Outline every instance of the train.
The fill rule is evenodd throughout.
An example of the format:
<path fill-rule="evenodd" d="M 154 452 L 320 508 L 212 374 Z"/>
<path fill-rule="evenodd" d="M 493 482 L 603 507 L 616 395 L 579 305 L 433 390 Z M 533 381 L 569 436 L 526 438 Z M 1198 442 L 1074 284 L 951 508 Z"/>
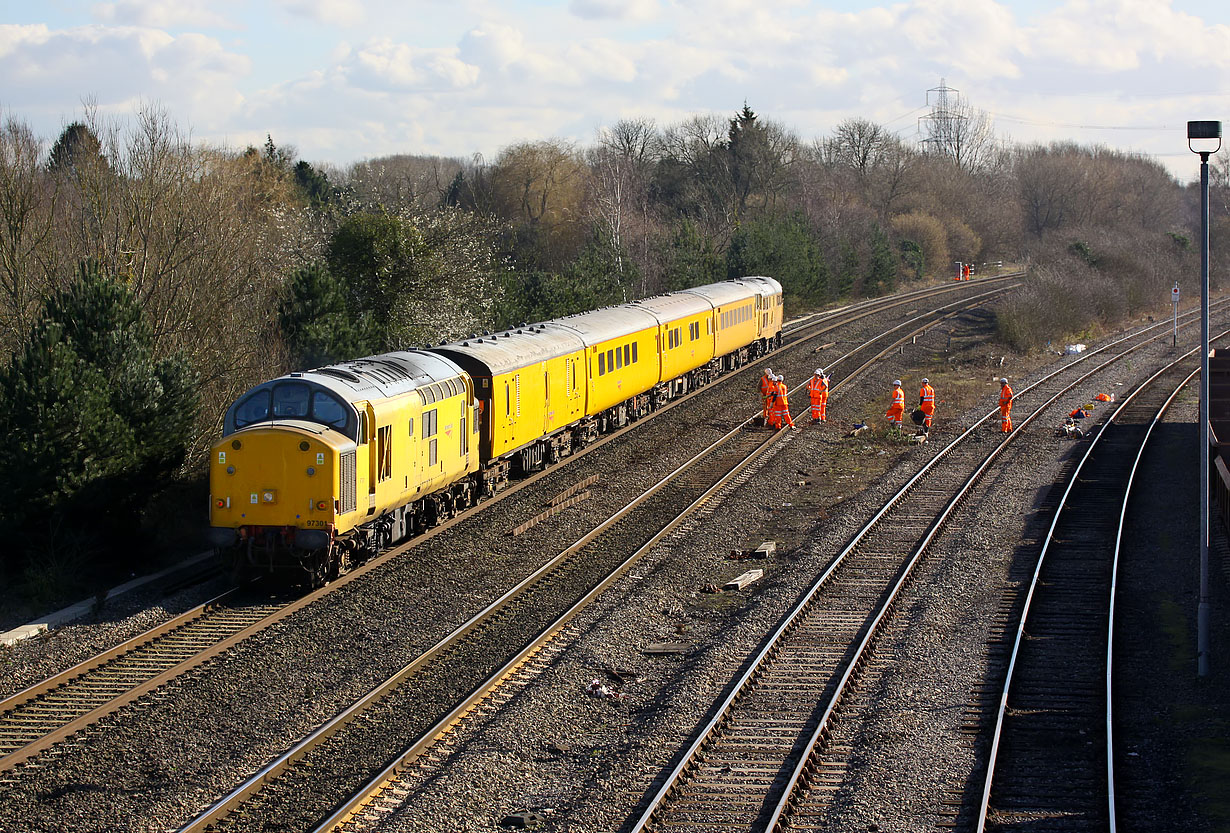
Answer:
<path fill-rule="evenodd" d="M 591 442 L 780 347 L 783 318 L 782 286 L 771 277 L 752 275 L 415 350 L 396 351 L 281 376 L 251 388 L 226 409 L 222 438 L 211 448 L 209 538 L 233 576 L 276 575 L 297 583 L 320 587 L 384 549 L 449 518 L 506 487 L 509 482 L 562 460 Z"/>

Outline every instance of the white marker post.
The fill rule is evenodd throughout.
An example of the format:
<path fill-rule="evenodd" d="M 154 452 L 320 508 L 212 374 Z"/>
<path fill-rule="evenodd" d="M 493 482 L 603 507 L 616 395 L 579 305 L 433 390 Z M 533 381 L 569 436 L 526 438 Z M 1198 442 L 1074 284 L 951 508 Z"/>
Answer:
<path fill-rule="evenodd" d="M 1178 282 L 1175 282 L 1172 292 L 1172 298 L 1174 322 L 1173 341 L 1173 346 L 1177 346 L 1177 313 L 1180 297 L 1180 290 Z"/>

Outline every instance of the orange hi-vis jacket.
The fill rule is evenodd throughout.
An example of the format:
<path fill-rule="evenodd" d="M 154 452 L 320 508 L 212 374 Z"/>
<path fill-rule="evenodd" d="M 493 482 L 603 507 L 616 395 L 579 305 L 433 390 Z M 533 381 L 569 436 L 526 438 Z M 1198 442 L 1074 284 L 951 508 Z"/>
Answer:
<path fill-rule="evenodd" d="M 777 390 L 774 399 L 774 413 L 772 417 L 779 427 L 786 425 L 794 427 L 794 423 L 790 414 L 787 392 L 787 385 L 783 382 L 778 382 L 776 385 Z"/>
<path fill-rule="evenodd" d="M 886 416 L 895 424 L 900 424 L 902 420 L 904 412 L 904 394 L 900 386 L 894 388 L 890 406 L 886 412 Z"/>
<path fill-rule="evenodd" d="M 920 400 L 920 408 L 924 414 L 933 415 L 935 411 L 935 392 L 932 386 L 928 384 L 924 384 L 919 392 Z"/>
<path fill-rule="evenodd" d="M 762 374 L 759 386 L 763 401 L 764 412 L 764 416 L 767 422 L 772 401 L 772 397 L 776 389 L 776 383 L 766 374 Z"/>
<path fill-rule="evenodd" d="M 828 390 L 828 382 L 824 377 L 813 375 L 808 384 L 808 388 L 809 396 L 812 402 L 816 402 L 820 401 L 827 396 Z"/>
<path fill-rule="evenodd" d="M 1000 392 L 999 405 L 1001 411 L 1010 410 L 1013 398 L 1013 391 L 1007 384 L 1003 384 Z"/>

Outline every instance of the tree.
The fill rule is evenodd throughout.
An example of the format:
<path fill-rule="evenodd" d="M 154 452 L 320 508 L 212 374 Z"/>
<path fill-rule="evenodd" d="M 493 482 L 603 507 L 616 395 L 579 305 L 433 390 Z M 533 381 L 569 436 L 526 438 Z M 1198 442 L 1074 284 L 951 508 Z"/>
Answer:
<path fill-rule="evenodd" d="M 863 287 L 865 296 L 877 296 L 891 292 L 896 288 L 897 260 L 887 233 L 878 224 L 872 228 L 871 241 L 871 254 Z"/>
<path fill-rule="evenodd" d="M 589 202 L 596 220 L 610 239 L 610 245 L 617 254 L 615 268 L 622 277 L 626 267 L 621 253 L 629 248 L 632 238 L 641 244 L 640 260 L 645 261 L 646 230 L 649 225 L 649 196 L 652 167 L 659 143 L 656 129 L 652 120 L 624 120 L 600 133 L 598 146 L 590 150 L 587 156 L 591 177 Z M 634 228 L 639 234 L 631 235 L 626 232 Z"/>
<path fill-rule="evenodd" d="M 745 224 L 734 235 L 728 253 L 728 276 L 764 275 L 774 277 L 782 284 L 784 292 L 809 301 L 816 302 L 828 300 L 830 288 L 827 265 L 804 219 L 798 214 L 785 215 L 767 215 Z"/>
<path fill-rule="evenodd" d="M 727 268 L 725 258 L 715 247 L 712 240 L 702 233 L 695 222 L 684 218 L 677 222 L 669 239 L 662 244 L 661 258 L 663 262 L 663 291 L 675 291 L 719 281 L 725 277 Z"/>
<path fill-rule="evenodd" d="M 519 263 L 556 270 L 574 258 L 584 244 L 586 229 L 581 208 L 587 178 L 577 152 L 571 144 L 557 140 L 513 144 L 501 151 L 489 174 L 489 183 L 498 215 L 512 224 L 517 233 L 513 255 Z"/>
<path fill-rule="evenodd" d="M 59 196 L 56 181 L 45 176 L 41 170 L 40 157 L 43 146 L 27 125 L 8 118 L 0 129 L 0 355 L 6 355 L 16 348 L 18 338 L 32 326 L 39 304 L 51 280 L 54 263 L 53 246 L 56 204 Z"/>
<path fill-rule="evenodd" d="M 922 143 L 927 152 L 950 158 L 960 167 L 969 172 L 976 172 L 990 163 L 996 152 L 996 148 L 990 118 L 986 111 L 975 108 L 960 96 L 958 91 L 947 87 L 941 79 L 941 85 L 936 91 L 938 95 L 929 115 L 922 120 L 925 136 Z"/>
<path fill-rule="evenodd" d="M 183 461 L 197 413 L 196 378 L 183 355 L 159 355 L 139 304 L 127 287 L 92 264 L 82 266 L 69 288 L 46 301 L 42 314 L 13 363 L 0 374 L 0 429 L 9 440 L 0 447 L 0 487 L 22 499 L 6 503 L 0 511 L 12 541 L 32 542 L 24 549 L 6 550 L 12 566 L 23 561 L 52 528 L 62 535 L 67 528 L 75 545 L 97 553 L 104 564 L 125 564 L 139 554 L 139 512 Z"/>
<path fill-rule="evenodd" d="M 53 173 L 62 173 L 70 172 L 82 165 L 92 165 L 104 160 L 101 142 L 92 127 L 76 120 L 64 129 L 50 151 L 48 162 L 48 170 Z"/>
<path fill-rule="evenodd" d="M 297 369 L 311 368 L 368 355 L 376 351 L 376 334 L 370 311 L 352 309 L 343 284 L 320 263 L 297 269 L 292 276 L 287 295 L 279 306 L 279 326 L 292 356 L 293 366 Z"/>
<path fill-rule="evenodd" d="M 337 202 L 338 197 L 336 190 L 329 181 L 328 177 L 325 173 L 318 171 L 306 161 L 299 160 L 292 169 L 295 183 L 310 206 L 318 210 L 325 208 Z"/>
<path fill-rule="evenodd" d="M 911 252 L 907 260 L 916 273 L 916 277 L 921 278 L 928 267 L 933 274 L 948 268 L 949 260 L 948 235 L 943 224 L 936 218 L 919 210 L 908 214 L 893 216 L 891 226 L 902 240 L 902 252 Z"/>
<path fill-rule="evenodd" d="M 368 315 L 372 320 L 374 347 L 380 350 L 403 349 L 479 331 L 490 325 L 499 296 L 500 274 L 504 268 L 494 249 L 501 228 L 487 218 L 457 209 L 446 208 L 400 214 L 360 212 L 347 217 L 333 234 L 326 251 L 327 270 L 345 285 L 349 311 L 356 316 Z"/>

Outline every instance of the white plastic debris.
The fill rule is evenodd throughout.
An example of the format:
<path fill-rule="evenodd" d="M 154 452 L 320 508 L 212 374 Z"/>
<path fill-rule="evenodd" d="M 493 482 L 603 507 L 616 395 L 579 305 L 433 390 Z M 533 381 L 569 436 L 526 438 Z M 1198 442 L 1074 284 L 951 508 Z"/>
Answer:
<path fill-rule="evenodd" d="M 1084 352 L 1086 348 L 1086 344 L 1078 343 L 1076 344 L 1070 344 L 1066 346 L 1065 353 L 1068 355 L 1075 355 Z"/>

